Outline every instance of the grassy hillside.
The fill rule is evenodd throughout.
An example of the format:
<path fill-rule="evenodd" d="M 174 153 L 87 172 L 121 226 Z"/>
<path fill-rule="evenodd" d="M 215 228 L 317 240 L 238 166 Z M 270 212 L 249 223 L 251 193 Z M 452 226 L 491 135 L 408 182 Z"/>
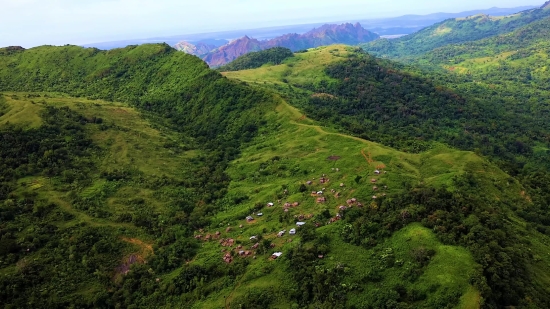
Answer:
<path fill-rule="evenodd" d="M 254 305 L 261 300 L 271 307 L 314 305 L 377 307 L 387 303 L 395 303 L 437 306 L 457 303 L 463 308 L 478 308 L 480 299 L 479 288 L 471 283 L 479 267 L 471 253 L 462 247 L 442 244 L 440 234 L 413 222 L 419 219 L 401 217 L 400 198 L 421 187 L 456 189 L 456 178 L 470 170 L 483 171 L 490 183 L 506 182 L 509 177 L 472 153 L 455 151 L 442 146 L 425 153 L 407 154 L 323 128 L 284 102 L 266 116 L 267 124 L 243 150 L 241 158 L 231 163 L 227 172 L 231 179 L 227 195 L 216 204 L 217 210 L 200 232 L 200 210 L 185 216 L 186 203 L 180 196 L 194 196 L 193 187 L 185 184 L 189 174 L 201 169 L 196 160 L 201 154 L 185 141 L 187 137 L 145 119 L 125 104 L 46 94 L 7 93 L 5 97 L 9 110 L 22 105 L 41 116 L 42 126 L 30 125 L 11 113 L 0 119 L 28 132 L 39 130 L 49 123 L 43 112 L 54 108 L 88 120 L 80 129 L 90 143 L 78 166 L 87 158 L 90 168 L 70 177 L 67 170 L 49 176 L 39 172 L 19 179 L 9 199 L 4 202 L 3 213 L 14 203 L 19 204 L 25 196 L 34 202 L 34 208 L 4 222 L 3 231 L 14 236 L 18 247 L 30 248 L 8 254 L 2 273 L 3 284 L 30 281 L 45 291 L 56 292 L 60 297 L 49 299 L 49 306 L 74 303 L 91 306 L 122 304 L 153 304 L 171 307 L 178 305 L 206 308 L 224 305 L 225 299 L 233 308 L 243 304 Z M 248 238 L 256 235 L 276 246 L 251 250 L 256 258 L 235 258 L 230 265 L 224 263 L 219 240 L 203 241 L 207 234 L 215 238 L 234 238 L 235 246 L 243 245 L 246 251 L 253 243 Z M 334 281 L 325 287 L 336 294 L 327 299 L 320 287 L 309 290 L 311 298 L 302 299 L 302 292 L 288 294 L 288 290 L 301 291 L 300 270 L 312 276 L 319 267 Z M 364 214 L 371 218 L 370 241 L 356 243 L 352 237 Z M 34 290 L 23 290 L 28 300 L 23 304 L 6 289 L 2 298 L 19 307 L 40 306 Z M 322 225 L 316 230 L 300 229 L 297 236 L 287 236 L 301 214 L 311 229 L 315 221 Z M 45 234 L 43 229 L 12 231 L 24 222 L 56 230 L 55 234 Z M 201 285 L 184 288 L 191 273 L 206 275 Z M 77 248 L 63 236 L 71 233 L 74 242 L 88 233 L 95 236 Z M 324 188 L 328 202 L 319 205 L 309 193 Z M 364 208 L 338 209 L 349 198 L 356 198 Z M 95 274 L 72 262 L 92 259 Z M 60 290 L 54 283 L 74 280 L 73 273 L 80 273 L 78 281 Z M 483 189 L 504 199 L 509 197 L 491 184 Z M 39 270 L 36 279 L 22 278 L 21 274 Z M 284 256 L 274 261 L 269 260 L 270 253 L 282 251 Z M 40 243 L 27 244 L 22 241 L 36 237 L 42 234 Z M 285 202 L 300 202 L 286 213 L 283 206 Z M 136 260 L 127 275 L 120 274 L 132 259 Z M 519 197 L 520 187 L 515 184 L 509 192 Z M 323 173 L 331 180 L 323 185 L 318 182 Z M 68 272 L 54 272 L 53 261 Z M 303 192 L 300 186 L 308 180 L 314 183 Z M 326 224 L 340 212 L 343 220 Z M 370 178 L 376 178 L 379 190 L 374 191 Z M 311 269 L 293 269 L 294 265 L 310 265 Z M 132 280 L 140 280 L 142 287 L 132 288 Z M 409 209 L 422 216 L 420 205 Z M 275 237 L 282 228 L 288 231 L 284 237 Z M 43 261 L 23 267 L 22 261 Z M 331 189 L 342 193 L 340 198 L 334 198 Z M 372 173 L 377 167 L 384 172 L 379 176 Z M 247 215 L 255 216 L 253 222 L 246 222 Z M 275 202 L 274 208 L 266 207 L 267 202 Z M 150 295 L 146 289 L 162 291 Z M 334 292 L 332 283 L 342 287 Z M 191 235 L 203 235 L 198 241 Z M 315 276 L 310 282 L 323 279 Z M 65 259 L 62 252 L 71 253 Z M 19 263 L 11 266 L 10 259 Z"/>
<path fill-rule="evenodd" d="M 80 307 L 103 306 L 109 297 L 108 291 L 119 284 L 126 264 L 147 262 L 152 254 L 161 255 L 177 246 L 186 245 L 174 262 L 180 263 L 193 254 L 193 244 L 182 238 L 175 242 L 162 243 L 158 237 L 175 233 L 186 235 L 191 223 L 183 214 L 192 214 L 194 199 L 201 198 L 194 185 L 188 183 L 188 175 L 197 173 L 198 165 L 191 163 L 202 154 L 196 150 L 183 150 L 192 148 L 179 133 L 154 125 L 125 104 L 94 100 L 78 99 L 50 94 L 32 94 L 19 93 L 5 95 L 8 113 L 0 117 L 2 137 L 2 157 L 14 159 L 2 161 L 0 206 L 2 246 L 0 246 L 0 279 L 2 304 L 8 307 L 26 308 L 75 306 Z M 28 123 L 29 115 L 40 122 Z M 181 200 L 181 196 L 187 196 L 187 200 Z"/>
<path fill-rule="evenodd" d="M 387 132 L 385 143 L 416 151 L 437 147 L 430 141 L 437 140 L 466 149 L 474 149 L 475 139 L 463 144 L 460 140 L 464 138 L 468 139 L 469 134 L 480 141 L 490 139 L 493 145 L 500 144 L 513 136 L 503 136 L 501 132 L 521 134 L 522 130 L 511 131 L 520 123 L 507 116 L 507 111 L 494 102 L 474 100 L 465 92 L 460 93 L 432 83 L 429 78 L 440 77 L 435 73 L 421 72 L 416 69 L 377 59 L 358 53 L 351 48 L 342 46 L 332 46 L 312 50 L 304 54 L 298 54 L 293 58 L 278 66 L 265 66 L 259 69 L 222 73 L 229 77 L 238 79 L 277 91 L 298 106 L 302 107 L 307 115 L 319 120 L 325 125 L 376 140 L 382 138 L 381 133 Z M 498 294 L 506 289 L 501 283 L 489 282 L 493 290 L 501 291 L 491 297 L 501 298 L 502 304 L 508 303 L 514 298 L 512 289 L 505 293 Z M 516 218 L 518 213 L 529 213 L 537 207 L 526 206 L 516 207 L 524 201 L 512 207 L 517 213 L 505 212 L 507 216 Z M 492 158 L 501 163 L 510 159 L 510 153 L 505 155 L 502 161 L 497 156 L 505 154 L 501 152 Z M 494 133 L 487 130 L 486 122 L 491 122 L 496 125 Z M 543 280 L 532 285 L 533 291 L 544 287 Z M 446 83 L 453 79 L 445 75 L 441 82 Z M 519 229 L 519 226 L 508 225 L 509 231 Z M 414 125 L 399 124 L 403 122 L 419 122 Z M 512 153 L 520 154 L 512 148 L 505 147 Z M 368 120 L 357 121 L 364 114 Z M 472 133 L 473 127 L 478 127 L 480 131 Z M 408 94 L 410 99 L 405 95 L 400 95 L 401 90 Z M 493 120 L 484 119 L 480 117 L 489 117 Z M 455 105 L 457 110 L 448 107 Z M 526 113 L 523 117 L 531 117 Z M 472 245 L 465 242 L 466 247 Z M 407 131 L 413 128 L 417 131 Z M 456 134 L 451 133 L 457 129 Z"/>
<path fill-rule="evenodd" d="M 533 195 L 520 182 L 474 152 L 455 150 L 437 139 L 478 118 L 467 115 L 479 108 L 458 94 L 396 64 L 375 59 L 344 45 L 313 49 L 284 60 L 283 64 L 221 74 L 210 70 L 196 58 L 176 52 L 163 45 L 146 45 L 104 52 L 76 47 L 42 47 L 30 50 L 2 49 L 0 60 L 0 156 L 0 220 L 0 301 L 6 308 L 151 308 L 215 308 L 497 308 L 507 306 L 542 308 L 550 301 L 547 274 L 550 269 L 548 238 L 524 220 L 546 201 L 543 177 L 531 177 L 529 185 L 542 191 Z M 400 146 L 401 151 L 359 137 L 366 133 Z"/>
<path fill-rule="evenodd" d="M 124 289 L 117 288 L 117 295 L 106 293 L 113 290 L 111 284 L 120 284 L 115 266 L 125 269 L 128 265 L 146 258 L 128 255 L 121 239 L 128 222 L 134 224 L 144 239 L 125 236 L 131 244 L 145 244 L 156 252 L 157 261 L 153 264 L 156 271 L 169 271 L 193 256 L 196 243 L 191 236 L 193 229 L 206 225 L 218 199 L 225 196 L 229 179 L 225 172 L 228 163 L 239 154 L 240 145 L 252 138 L 263 120 L 262 114 L 273 105 L 270 95 L 230 81 L 210 69 L 198 58 L 180 53 L 164 45 L 146 45 L 109 51 L 102 51 L 71 46 L 61 47 L 41 47 L 33 49 L 7 48 L 0 52 L 0 91 L 30 90 L 34 92 L 11 94 L 2 99 L 3 149 L 2 176 L 0 189 L 4 215 L 2 230 L 2 258 L 8 257 L 3 266 L 10 269 L 3 281 L 3 303 L 19 307 L 36 307 L 41 293 L 53 293 L 61 280 L 72 280 L 66 291 L 62 289 L 43 306 L 66 307 L 70 304 L 81 307 L 104 306 L 107 297 L 111 307 L 120 302 L 130 305 L 134 301 L 123 294 Z M 82 115 L 80 102 L 97 99 L 124 101 L 125 106 L 107 111 L 109 123 L 105 124 L 98 107 L 97 114 Z M 67 225 L 72 229 L 57 233 L 55 225 L 57 213 L 67 213 L 67 221 L 75 216 L 93 225 L 96 220 L 108 220 L 119 224 L 90 228 L 78 221 Z M 39 254 L 44 261 L 28 269 L 34 276 L 22 274 L 14 265 L 28 252 L 48 247 Z M 55 96 L 44 92 L 70 93 L 75 109 L 41 108 L 40 104 L 59 103 L 48 101 Z M 71 243 L 59 243 L 69 235 L 87 237 L 88 233 L 95 235 L 80 248 L 72 247 Z M 78 267 L 93 257 L 87 254 L 101 237 L 108 238 L 87 268 Z M 160 133 L 148 132 L 139 126 L 151 122 L 158 131 L 170 131 L 168 139 L 156 138 Z M 122 127 L 116 117 L 127 114 L 136 118 L 135 122 Z M 56 264 L 65 265 L 59 279 L 52 273 Z M 33 287 L 38 285 L 43 289 L 29 289 L 13 293 L 17 286 Z M 97 135 L 86 131 L 90 123 L 97 125 Z M 29 236 L 18 233 L 23 225 L 30 227 Z M 180 163 L 170 158 L 188 152 Z M 86 297 L 78 297 L 77 291 L 91 291 Z M 78 254 L 72 261 L 64 260 L 76 250 Z M 129 106 L 137 106 L 144 114 L 138 115 Z M 33 188 L 44 188 L 46 193 L 37 195 Z M 107 132 L 113 128 L 126 134 Z M 92 108 L 100 106 L 94 102 L 87 105 Z M 31 188 L 17 192 L 19 186 Z M 42 211 L 33 213 L 33 205 Z"/>
<path fill-rule="evenodd" d="M 423 54 L 432 50 L 446 45 L 474 41 L 501 34 L 510 32 L 536 21 L 550 16 L 550 9 L 543 7 L 526 11 L 509 16 L 501 17 L 495 17 L 484 15 L 478 15 L 465 18 L 450 19 L 433 25 L 417 32 L 397 39 L 383 39 L 361 45 L 364 50 L 374 55 L 381 57 L 404 59 Z"/>
<path fill-rule="evenodd" d="M 545 125 L 533 126 L 531 122 L 541 116 L 528 109 L 518 106 L 516 98 L 495 96 L 495 92 L 478 85 L 470 83 L 464 78 L 443 73 L 427 71 L 385 60 L 378 59 L 345 46 L 331 46 L 312 50 L 286 61 L 282 65 L 262 67 L 258 69 L 222 73 L 226 76 L 262 86 L 275 88 L 314 119 L 336 126 L 357 136 L 409 151 L 418 151 L 429 149 L 431 141 L 436 140 L 460 149 L 473 150 L 499 161 L 502 167 L 511 173 L 518 174 L 526 165 L 527 158 L 540 145 L 546 145 L 547 141 L 543 138 L 550 129 Z M 538 161 L 537 165 L 546 167 L 547 163 Z"/>

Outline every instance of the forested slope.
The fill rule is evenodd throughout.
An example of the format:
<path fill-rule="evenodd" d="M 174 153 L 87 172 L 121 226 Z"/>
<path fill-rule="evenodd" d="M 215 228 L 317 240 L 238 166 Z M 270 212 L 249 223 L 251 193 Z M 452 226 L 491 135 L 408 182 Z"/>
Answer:
<path fill-rule="evenodd" d="M 282 47 L 275 47 L 257 52 L 252 52 L 244 55 L 223 66 L 219 67 L 217 71 L 234 71 L 258 68 L 265 64 L 280 64 L 284 60 L 295 55 L 293 53 L 290 49 Z"/>
<path fill-rule="evenodd" d="M 273 106 L 272 96 L 228 80 L 208 68 L 200 59 L 176 51 L 165 45 L 143 45 L 105 52 L 73 46 L 57 47 L 45 46 L 32 49 L 8 48 L 0 50 L 0 91 L 27 91 L 0 97 L 1 126 L 0 225 L 1 303 L 8 307 L 20 308 L 109 307 L 131 305 L 136 302 L 126 295 L 132 288 L 120 288 L 132 279 L 123 276 L 132 265 L 147 262 L 160 274 L 177 268 L 194 256 L 197 244 L 192 236 L 194 229 L 208 225 L 217 201 L 226 194 L 229 178 L 226 173 L 227 164 L 239 155 L 241 144 L 252 139 L 262 122 L 262 114 Z M 98 99 L 123 101 L 127 104 L 111 103 Z M 139 108 L 142 114 L 128 108 L 128 104 Z M 148 279 L 142 276 L 139 281 L 145 284 Z M 67 93 L 77 98 L 55 93 Z M 156 261 L 150 261 L 153 251 Z"/>
<path fill-rule="evenodd" d="M 540 8 L 526 11 L 506 17 L 493 17 L 485 15 L 478 15 L 465 18 L 451 19 L 438 23 L 412 34 L 396 39 L 382 39 L 361 45 L 364 50 L 376 56 L 397 59 L 404 59 L 423 54 L 432 50 L 446 45 L 474 41 L 501 34 L 510 32 L 536 21 L 550 16 L 549 4 L 546 4 Z"/>
<path fill-rule="evenodd" d="M 39 91 L 62 92 L 73 96 L 127 102 L 145 110 L 154 112 L 170 119 L 176 125 L 186 132 L 200 138 L 205 143 L 222 141 L 221 134 L 253 133 L 257 118 L 252 110 L 259 107 L 253 103 L 267 100 L 264 94 L 228 81 L 215 71 L 209 70 L 206 64 L 196 57 L 179 53 L 168 45 L 153 45 L 131 46 L 126 48 L 103 51 L 91 48 L 87 49 L 75 46 L 57 47 L 42 46 L 30 50 L 6 49 L 0 50 L 0 89 L 18 91 Z"/>

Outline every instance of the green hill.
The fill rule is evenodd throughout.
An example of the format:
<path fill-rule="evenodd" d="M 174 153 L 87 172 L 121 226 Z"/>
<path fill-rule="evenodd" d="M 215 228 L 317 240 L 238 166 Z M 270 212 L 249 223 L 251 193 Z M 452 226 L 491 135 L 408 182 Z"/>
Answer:
<path fill-rule="evenodd" d="M 544 160 L 526 165 L 538 147 L 547 144 L 543 137 L 550 129 L 543 121 L 544 116 L 526 108 L 520 109 L 516 99 L 523 94 L 517 91 L 516 97 L 495 96 L 495 92 L 470 82 L 462 76 L 449 75 L 444 72 L 432 72 L 376 58 L 344 46 L 332 46 L 313 50 L 304 54 L 300 54 L 281 65 L 241 71 L 223 73 L 229 77 L 256 83 L 266 86 L 273 85 L 296 105 L 301 108 L 311 117 L 326 124 L 335 125 L 349 133 L 407 151 L 418 151 L 429 149 L 431 141 L 435 140 L 463 150 L 471 150 L 491 157 L 510 173 L 517 174 L 527 167 L 527 173 L 539 166 L 546 168 L 548 163 Z"/>
<path fill-rule="evenodd" d="M 503 106 L 498 98 L 485 100 L 485 96 L 491 96 L 485 89 L 474 87 L 475 96 L 461 88 L 455 89 L 448 88 L 454 83 L 461 84 L 461 80 L 449 75 L 424 71 L 371 57 L 344 46 L 331 46 L 312 50 L 285 61 L 282 65 L 262 67 L 258 69 L 223 73 L 228 77 L 238 79 L 280 92 L 293 104 L 302 108 L 307 115 L 326 125 L 369 139 L 412 151 L 420 151 L 433 147 L 432 141 L 437 140 L 458 148 L 474 150 L 479 153 L 483 153 L 501 166 L 525 177 L 546 177 L 533 172 L 533 168 L 547 174 L 547 163 L 542 162 L 538 152 L 543 140 L 536 137 L 539 131 L 548 132 L 546 127 L 533 126 L 528 119 L 533 119 L 534 113 L 525 111 L 517 114 L 518 102 L 507 101 Z M 544 216 L 545 201 L 515 213 L 532 220 L 533 227 L 542 221 L 532 219 L 538 215 Z M 535 194 L 540 187 L 536 185 L 528 192 Z M 542 224 L 536 228 L 546 233 L 546 226 Z M 545 284 L 538 282 L 535 289 L 542 288 Z M 486 123 L 493 123 L 491 128 Z"/>
<path fill-rule="evenodd" d="M 482 275 L 472 253 L 457 245 L 445 245 L 451 235 L 441 230 L 436 233 L 414 222 L 439 208 L 438 203 L 448 199 L 443 188 L 469 188 L 458 180 L 475 171 L 475 181 L 488 181 L 482 188 L 505 199 L 521 204 L 520 187 L 516 184 L 505 192 L 488 183 L 506 182 L 509 177 L 474 154 L 441 147 L 419 154 L 409 154 L 324 129 L 283 102 L 265 115 L 267 123 L 243 150 L 241 157 L 228 165 L 227 174 L 231 180 L 224 197 L 210 204 L 194 207 L 202 183 L 190 181 L 189 175 L 199 176 L 205 167 L 202 151 L 182 143 L 187 137 L 147 119 L 125 104 L 47 94 L 7 93 L 5 104 L 11 109 L 21 106 L 40 115 L 41 126 L 31 126 L 14 114 L 5 114 L 2 119 L 15 127 L 3 127 L 3 157 L 22 157 L 11 153 L 22 142 L 4 143 L 11 130 L 20 130 L 17 138 L 40 138 L 37 154 L 52 145 L 58 145 L 50 157 L 42 156 L 19 165 L 11 179 L 4 179 L 11 191 L 2 205 L 4 245 L 11 251 L 3 256 L 2 281 L 4 302 L 19 307 L 41 307 L 44 297 L 39 290 L 55 293 L 57 297 L 47 297 L 44 306 L 78 306 L 151 305 L 171 307 L 179 304 L 199 308 L 222 306 L 227 298 L 232 308 L 242 304 L 278 307 L 287 305 L 374 306 L 389 302 L 436 306 L 456 302 L 467 308 L 477 308 L 482 285 L 472 284 L 472 276 Z M 254 235 L 275 244 L 274 248 L 251 250 L 257 258 L 239 258 L 237 252 L 231 265 L 223 263 L 220 238 L 232 238 L 247 251 L 254 243 L 248 239 Z M 275 237 L 278 231 L 291 229 L 302 214 L 310 229 L 315 221 L 322 225 L 318 230 L 300 229 L 297 236 Z M 332 281 L 321 288 L 314 285 L 321 277 L 313 269 L 323 268 Z M 324 188 L 328 201 L 319 205 L 309 193 Z M 354 205 L 343 211 L 338 208 L 350 198 L 357 198 L 364 208 Z M 434 210 L 417 198 L 433 194 Z M 15 283 L 30 287 L 12 295 L 9 288 Z M 196 240 L 193 235 L 214 236 L 219 230 L 219 240 Z M 267 258 L 275 251 L 284 252 L 281 260 L 271 261 Z M 299 206 L 284 212 L 284 202 L 299 202 Z M 484 207 L 471 209 L 471 216 L 479 216 Z M 308 179 L 314 182 L 304 193 L 301 187 Z M 326 224 L 340 212 L 344 220 Z M 370 178 L 376 178 L 380 190 L 374 191 Z M 331 180 L 325 184 L 318 182 L 323 173 Z M 189 276 L 204 278 L 199 286 Z M 386 172 L 379 176 L 372 173 L 376 167 Z M 247 223 L 245 217 L 252 214 L 256 220 Z M 276 203 L 274 208 L 264 207 L 270 200 Z M 332 189 L 341 192 L 339 198 L 333 197 Z M 369 231 L 361 229 L 368 220 Z M 57 157 L 65 151 L 65 161 Z M 334 292 L 333 283 L 342 287 Z M 336 293 L 329 298 L 324 291 Z M 29 226 L 17 233 L 17 227 Z M 125 276 L 126 267 L 133 269 Z M 473 201 L 463 201 L 473 207 Z M 66 282 L 61 288 L 56 282 Z M 298 292 L 289 294 L 287 288 Z M 427 188 L 440 188 L 440 192 Z"/>
<path fill-rule="evenodd" d="M 474 41 L 493 36 L 510 32 L 536 21 L 550 16 L 550 11 L 546 5 L 538 9 L 529 10 L 505 17 L 495 17 L 484 15 L 477 15 L 465 18 L 451 19 L 438 23 L 412 34 L 396 39 L 383 39 L 360 45 L 364 50 L 376 56 L 397 59 L 405 59 L 423 54 L 440 47 L 451 44 L 455 44 Z"/>
<path fill-rule="evenodd" d="M 253 52 L 246 54 L 223 66 L 218 68 L 219 71 L 235 71 L 258 68 L 265 64 L 279 64 L 286 59 L 294 56 L 293 52 L 290 49 L 281 47 L 272 48 L 257 52 Z"/>
<path fill-rule="evenodd" d="M 478 106 L 462 95 L 439 84 L 408 67 L 370 57 L 350 47 L 335 46 L 313 49 L 284 60 L 283 64 L 221 74 L 208 69 L 199 59 L 158 44 L 106 51 L 71 46 L 3 49 L 0 53 L 0 243 L 0 300 L 5 308 L 151 308 L 423 308 L 494 308 L 507 306 L 542 308 L 549 302 L 550 249 L 548 239 L 529 218 L 544 200 L 544 173 L 521 183 L 492 162 L 472 152 L 449 147 L 465 132 L 461 126 L 483 121 L 498 121 L 497 128 L 516 126 L 491 104 Z M 497 142 L 499 136 L 489 132 L 479 138 Z M 505 153 L 520 154 L 518 145 Z M 489 120 L 477 117 L 489 110 Z M 381 141 L 401 149 L 390 148 L 374 141 Z"/>

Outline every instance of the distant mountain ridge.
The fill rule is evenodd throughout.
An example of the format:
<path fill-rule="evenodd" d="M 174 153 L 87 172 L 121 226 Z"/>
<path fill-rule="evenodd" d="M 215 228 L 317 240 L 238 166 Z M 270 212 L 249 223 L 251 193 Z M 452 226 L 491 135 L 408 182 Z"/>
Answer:
<path fill-rule="evenodd" d="M 198 56 L 208 63 L 212 67 L 217 67 L 226 64 L 247 53 L 259 51 L 275 47 L 284 47 L 294 51 L 334 44 L 342 44 L 355 45 L 372 41 L 379 38 L 379 35 L 363 28 L 359 23 L 354 24 L 348 23 L 339 25 L 327 24 L 303 34 L 290 33 L 268 40 L 259 40 L 245 36 L 218 48 L 205 52 L 203 51 L 209 46 L 201 45 L 194 45 L 184 41 L 180 42 L 174 46 L 177 49 Z"/>
<path fill-rule="evenodd" d="M 450 44 L 456 44 L 483 39 L 489 37 L 513 31 L 533 22 L 550 16 L 550 2 L 546 2 L 544 5 L 538 8 L 524 11 L 512 15 L 496 17 L 483 14 L 474 15 L 469 17 L 448 19 L 442 22 L 435 24 L 415 33 L 393 40 L 389 40 L 385 39 L 362 45 L 366 51 L 380 57 L 397 58 L 403 59 L 420 55 L 440 47 Z"/>
<path fill-rule="evenodd" d="M 196 55 L 203 55 L 216 48 L 216 46 L 215 45 L 211 45 L 203 42 L 199 42 L 195 44 L 190 43 L 185 41 L 183 41 L 178 43 L 173 47 L 180 51 L 183 51 L 189 54 Z"/>

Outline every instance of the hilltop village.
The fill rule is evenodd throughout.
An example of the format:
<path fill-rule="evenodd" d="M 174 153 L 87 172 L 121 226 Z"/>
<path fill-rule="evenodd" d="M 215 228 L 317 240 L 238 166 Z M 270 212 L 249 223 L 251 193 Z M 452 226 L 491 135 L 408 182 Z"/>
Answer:
<path fill-rule="evenodd" d="M 320 178 L 308 180 L 300 185 L 300 191 L 306 192 L 310 191 L 309 199 L 313 200 L 318 205 L 325 205 L 335 207 L 328 214 L 306 213 L 300 208 L 301 203 L 297 201 L 289 201 L 279 200 L 266 202 L 261 208 L 250 214 L 239 223 L 238 227 L 228 225 L 223 232 L 219 230 L 214 232 L 201 229 L 195 233 L 195 238 L 207 242 L 215 242 L 219 244 L 223 262 L 231 263 L 237 258 L 249 258 L 256 259 L 259 255 L 269 253 L 269 260 L 275 260 L 285 253 L 278 250 L 285 244 L 292 242 L 295 236 L 300 236 L 300 229 L 311 226 L 318 228 L 341 220 L 348 209 L 355 207 L 377 207 L 373 201 L 385 197 L 388 186 L 384 185 L 384 176 L 388 172 L 380 168 L 367 175 L 372 186 L 372 201 L 361 201 L 354 197 L 344 199 L 345 195 L 353 194 L 353 189 L 348 190 L 345 183 L 332 183 L 329 174 L 322 174 Z M 295 225 L 286 227 L 274 232 L 268 231 L 258 235 L 248 235 L 247 227 L 262 223 L 266 214 L 273 216 L 282 215 L 294 217 Z M 333 172 L 340 173 L 340 168 L 333 168 Z M 283 195 L 288 195 L 289 191 L 285 188 Z M 319 259 L 323 259 L 325 255 L 318 255 Z"/>

